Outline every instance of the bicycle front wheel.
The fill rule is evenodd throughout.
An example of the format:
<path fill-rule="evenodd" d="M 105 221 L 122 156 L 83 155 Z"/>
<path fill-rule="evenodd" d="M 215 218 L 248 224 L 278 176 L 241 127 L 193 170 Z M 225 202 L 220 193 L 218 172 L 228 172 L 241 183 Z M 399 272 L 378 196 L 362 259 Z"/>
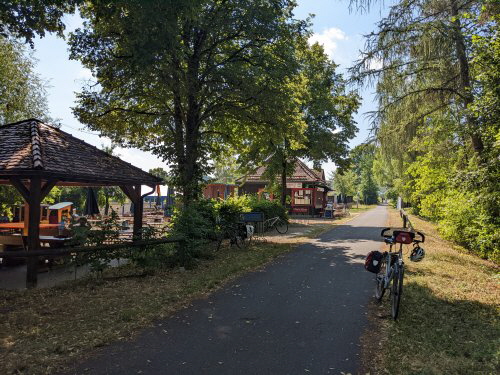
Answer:
<path fill-rule="evenodd" d="M 288 224 L 285 220 L 281 219 L 275 224 L 275 228 L 278 233 L 283 234 L 287 233 L 288 229 Z"/>
<path fill-rule="evenodd" d="M 404 265 L 402 265 L 397 267 L 397 271 L 394 276 L 391 292 L 391 311 L 393 319 L 396 320 L 398 316 L 399 312 L 401 298 L 403 286 L 404 270 Z"/>
<path fill-rule="evenodd" d="M 241 249 L 249 247 L 251 241 L 251 237 L 241 234 L 237 234 L 234 238 L 234 244 L 240 249 Z"/>

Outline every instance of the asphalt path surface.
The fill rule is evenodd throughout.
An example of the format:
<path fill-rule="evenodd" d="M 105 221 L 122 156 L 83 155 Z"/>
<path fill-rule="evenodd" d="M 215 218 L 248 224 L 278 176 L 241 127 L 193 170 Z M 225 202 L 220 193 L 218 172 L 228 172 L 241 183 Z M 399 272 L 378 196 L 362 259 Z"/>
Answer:
<path fill-rule="evenodd" d="M 129 342 L 117 342 L 94 353 L 90 358 L 74 367 L 68 374 L 163 374 L 323 374 L 358 373 L 360 366 L 360 338 L 367 325 L 367 306 L 373 295 L 373 275 L 363 269 L 364 258 L 369 251 L 380 248 L 380 232 L 387 220 L 386 207 L 379 206 L 328 232 L 280 258 L 261 270 L 247 274 L 205 299 L 195 301 L 172 317 L 158 322 Z"/>

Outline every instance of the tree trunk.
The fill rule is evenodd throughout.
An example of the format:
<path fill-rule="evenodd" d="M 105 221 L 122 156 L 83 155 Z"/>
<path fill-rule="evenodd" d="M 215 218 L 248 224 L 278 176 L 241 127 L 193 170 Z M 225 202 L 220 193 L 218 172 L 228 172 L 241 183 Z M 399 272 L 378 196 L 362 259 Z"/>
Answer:
<path fill-rule="evenodd" d="M 451 0 L 451 16 L 455 18 L 452 23 L 453 27 L 453 37 L 460 70 L 460 84 L 463 95 L 463 106 L 466 111 L 468 106 L 473 103 L 472 87 L 470 75 L 469 61 L 468 61 L 466 48 L 461 24 L 456 0 Z M 466 118 L 472 129 L 470 132 L 471 142 L 474 149 L 480 155 L 484 149 L 484 145 L 480 134 L 478 134 L 479 130 L 479 125 L 474 117 L 467 113 Z"/>
<path fill-rule="evenodd" d="M 287 163 L 286 156 L 282 161 L 281 181 L 281 205 L 286 208 L 286 195 L 287 189 L 286 185 L 287 169 Z"/>
<path fill-rule="evenodd" d="M 200 170 L 199 161 L 200 133 L 200 94 L 199 74 L 200 66 L 200 50 L 201 39 L 196 38 L 193 47 L 193 52 L 188 61 L 186 80 L 187 96 L 187 100 L 185 122 L 185 140 L 184 138 L 185 153 L 184 166 L 182 170 L 183 176 L 181 176 L 184 206 L 188 205 L 199 198 L 200 188 Z M 201 38 L 202 34 L 197 36 Z M 184 35 L 185 39 L 188 36 Z"/>
<path fill-rule="evenodd" d="M 189 101 L 186 125 L 185 154 L 185 163 L 183 171 L 184 173 L 183 179 L 184 183 L 182 187 L 183 189 L 183 200 L 185 207 L 199 198 L 200 184 L 199 161 L 199 146 L 200 142 L 199 121 L 199 107 L 194 97 L 189 95 Z"/>

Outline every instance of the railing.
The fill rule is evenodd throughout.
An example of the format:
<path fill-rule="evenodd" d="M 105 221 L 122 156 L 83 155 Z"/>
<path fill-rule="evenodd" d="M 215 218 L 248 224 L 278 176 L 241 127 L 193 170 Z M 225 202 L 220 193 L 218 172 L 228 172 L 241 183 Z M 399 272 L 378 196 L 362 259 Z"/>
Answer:
<path fill-rule="evenodd" d="M 402 218 L 403 222 L 403 226 L 404 228 L 408 228 L 414 231 L 414 228 L 410 221 L 408 214 L 402 209 L 400 209 L 400 217 Z"/>
<path fill-rule="evenodd" d="M 138 247 L 151 246 L 170 243 L 177 243 L 181 244 L 186 240 L 182 239 L 159 239 L 155 240 L 148 240 L 129 242 L 124 242 L 115 244 L 111 244 L 92 246 L 88 246 L 70 247 L 59 250 L 60 249 L 29 251 L 5 251 L 0 254 L 0 258 L 21 258 L 28 257 L 51 256 L 51 257 L 64 256 L 80 253 L 93 252 L 99 251 L 114 250 L 131 247 Z"/>
<path fill-rule="evenodd" d="M 90 246 L 69 247 L 62 249 L 24 251 L 9 251 L 0 253 L 0 258 L 29 258 L 26 276 L 26 284 L 27 288 L 31 288 L 36 287 L 38 275 L 37 265 L 39 257 L 54 257 L 75 256 L 80 253 L 94 253 L 111 251 L 126 248 L 151 246 L 172 243 L 177 243 L 182 247 L 185 242 L 185 239 L 173 238 L 169 239 L 140 240 L 131 242 L 125 242 L 114 244 L 109 244 Z"/>

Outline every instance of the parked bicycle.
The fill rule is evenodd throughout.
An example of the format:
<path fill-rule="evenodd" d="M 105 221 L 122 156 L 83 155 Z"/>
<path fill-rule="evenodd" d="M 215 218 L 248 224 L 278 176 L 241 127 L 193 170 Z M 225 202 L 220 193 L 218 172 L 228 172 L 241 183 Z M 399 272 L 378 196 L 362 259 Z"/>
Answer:
<path fill-rule="evenodd" d="M 371 272 L 376 273 L 376 281 L 375 296 L 378 301 L 381 301 L 387 289 L 390 289 L 391 307 L 391 316 L 396 320 L 398 316 L 403 287 L 403 283 L 405 268 L 403 257 L 403 244 L 412 244 L 413 248 L 410 254 L 410 260 L 416 262 L 422 260 L 425 255 L 425 250 L 419 246 L 425 241 L 425 236 L 420 232 L 412 232 L 404 230 L 385 228 L 381 233 L 385 243 L 389 245 L 389 250 L 383 253 L 377 251 L 373 251 L 369 253 L 365 262 L 365 268 Z M 417 234 L 421 237 L 418 239 L 414 238 Z"/>
<path fill-rule="evenodd" d="M 220 226 L 219 230 L 217 232 L 217 250 L 219 250 L 224 240 L 228 239 L 231 246 L 234 245 L 240 249 L 249 246 L 253 238 L 254 231 L 254 227 L 241 222 L 237 222 L 235 223 L 226 223 Z"/>
<path fill-rule="evenodd" d="M 280 217 L 273 217 L 275 218 L 271 218 L 264 221 L 264 231 L 266 231 L 274 228 L 278 233 L 283 234 L 287 233 L 288 229 L 288 222 Z"/>

